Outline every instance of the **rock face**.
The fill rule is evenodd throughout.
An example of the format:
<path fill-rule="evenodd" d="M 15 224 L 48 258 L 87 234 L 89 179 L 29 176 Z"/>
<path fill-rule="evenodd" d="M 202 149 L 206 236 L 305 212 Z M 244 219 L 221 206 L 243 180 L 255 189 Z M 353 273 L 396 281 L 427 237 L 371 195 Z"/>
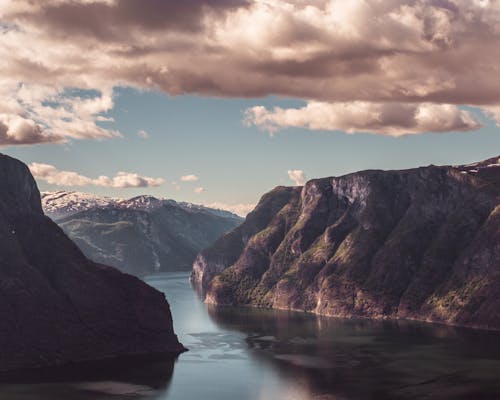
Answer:
<path fill-rule="evenodd" d="M 0 155 L 0 321 L 0 371 L 54 366 L 78 362 L 123 357 L 158 355 L 164 353 L 177 354 L 185 350 L 174 334 L 169 306 L 163 294 L 150 287 L 138 279 L 110 267 L 90 262 L 54 222 L 43 214 L 39 191 L 27 167 L 19 161 L 4 155 Z"/>
<path fill-rule="evenodd" d="M 194 264 L 191 280 L 206 302 L 223 305 L 242 305 L 297 310 L 342 317 L 405 318 L 487 328 L 500 328 L 500 170 L 499 159 L 495 158 L 467 166 L 449 167 L 432 166 L 402 171 L 364 171 L 339 177 L 310 180 L 303 188 L 279 187 L 267 193 L 242 225 L 199 254 Z"/>
<path fill-rule="evenodd" d="M 101 198 L 83 193 L 67 192 L 43 193 L 42 203 L 46 211 L 78 246 L 87 257 L 96 262 L 107 264 L 137 276 L 142 276 L 160 271 L 169 271 L 190 270 L 197 253 L 202 249 L 212 244 L 217 238 L 241 224 L 242 219 L 231 213 L 186 203 L 178 203 L 172 200 L 159 199 L 149 196 L 140 196 L 127 200 L 119 199 Z"/>

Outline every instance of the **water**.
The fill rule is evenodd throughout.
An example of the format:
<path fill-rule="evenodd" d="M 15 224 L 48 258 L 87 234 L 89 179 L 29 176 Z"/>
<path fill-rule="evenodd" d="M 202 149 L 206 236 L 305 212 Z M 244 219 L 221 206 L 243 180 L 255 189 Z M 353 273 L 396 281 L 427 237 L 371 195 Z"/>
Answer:
<path fill-rule="evenodd" d="M 146 282 L 166 293 L 171 305 L 176 331 L 184 345 L 191 349 L 176 360 L 141 364 L 133 367 L 113 366 L 76 372 L 57 378 L 35 379 L 39 383 L 21 382 L 0 385 L 0 400 L 105 400 L 111 399 L 162 400 L 313 400 L 472 399 L 500 399 L 500 333 L 477 331 L 411 322 L 395 322 L 322 318 L 306 314 L 234 308 L 208 308 L 198 300 L 189 285 L 187 273 L 169 273 L 147 277 Z"/>

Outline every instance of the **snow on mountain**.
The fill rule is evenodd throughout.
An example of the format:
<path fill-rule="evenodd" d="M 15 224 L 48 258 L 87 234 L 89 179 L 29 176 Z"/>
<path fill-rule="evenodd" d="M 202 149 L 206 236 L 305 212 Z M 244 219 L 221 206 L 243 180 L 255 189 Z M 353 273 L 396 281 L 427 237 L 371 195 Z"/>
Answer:
<path fill-rule="evenodd" d="M 41 192 L 42 206 L 46 215 L 54 219 L 60 218 L 93 208 L 106 208 L 112 206 L 122 199 L 118 199 L 109 197 L 100 197 L 93 194 L 73 191 L 69 192 L 65 191 L 57 191 L 53 192 Z"/>
<path fill-rule="evenodd" d="M 179 207 L 189 212 L 200 213 L 208 213 L 223 217 L 241 220 L 240 216 L 225 210 L 215 209 L 200 205 L 184 202 L 177 202 L 171 199 L 159 198 L 147 195 L 141 195 L 128 199 L 107 197 L 103 197 L 88 193 L 73 191 L 57 191 L 53 192 L 41 192 L 43 210 L 47 215 L 53 219 L 58 219 L 70 216 L 79 212 L 95 208 L 115 208 L 136 210 L 151 211 L 163 206 L 170 206 Z"/>
<path fill-rule="evenodd" d="M 464 172 L 470 173 L 474 174 L 481 170 L 492 168 L 496 168 L 500 167 L 500 157 L 494 157 L 483 161 L 464 165 L 455 166 L 455 168 L 457 168 Z"/>

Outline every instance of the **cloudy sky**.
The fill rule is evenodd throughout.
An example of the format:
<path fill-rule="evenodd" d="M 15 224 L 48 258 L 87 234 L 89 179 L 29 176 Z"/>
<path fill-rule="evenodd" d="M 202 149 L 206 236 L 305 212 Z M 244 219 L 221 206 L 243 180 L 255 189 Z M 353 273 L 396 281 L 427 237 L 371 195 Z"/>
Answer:
<path fill-rule="evenodd" d="M 229 208 L 244 214 L 266 191 L 277 185 L 301 185 L 309 178 L 336 175 L 368 168 L 405 168 L 423 165 L 467 163 L 500 154 L 500 0 L 212 0 L 54 0 L 50 1 L 0 0 L 0 151 L 27 162 L 43 190 L 72 189 L 125 198 L 143 193 Z"/>

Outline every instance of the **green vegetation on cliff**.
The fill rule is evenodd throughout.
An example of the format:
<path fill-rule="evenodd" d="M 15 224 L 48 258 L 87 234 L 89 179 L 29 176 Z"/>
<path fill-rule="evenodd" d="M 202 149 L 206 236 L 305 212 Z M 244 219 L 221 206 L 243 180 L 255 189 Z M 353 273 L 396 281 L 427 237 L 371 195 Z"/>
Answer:
<path fill-rule="evenodd" d="M 364 171 L 339 177 L 310 180 L 303 188 L 277 188 L 266 194 L 244 223 L 213 246 L 201 252 L 194 265 L 192 279 L 207 302 L 300 310 L 335 316 L 350 316 L 384 318 L 408 318 L 487 328 L 500 328 L 500 169 L 496 158 L 469 166 L 447 167 L 432 166 L 402 171 Z"/>

